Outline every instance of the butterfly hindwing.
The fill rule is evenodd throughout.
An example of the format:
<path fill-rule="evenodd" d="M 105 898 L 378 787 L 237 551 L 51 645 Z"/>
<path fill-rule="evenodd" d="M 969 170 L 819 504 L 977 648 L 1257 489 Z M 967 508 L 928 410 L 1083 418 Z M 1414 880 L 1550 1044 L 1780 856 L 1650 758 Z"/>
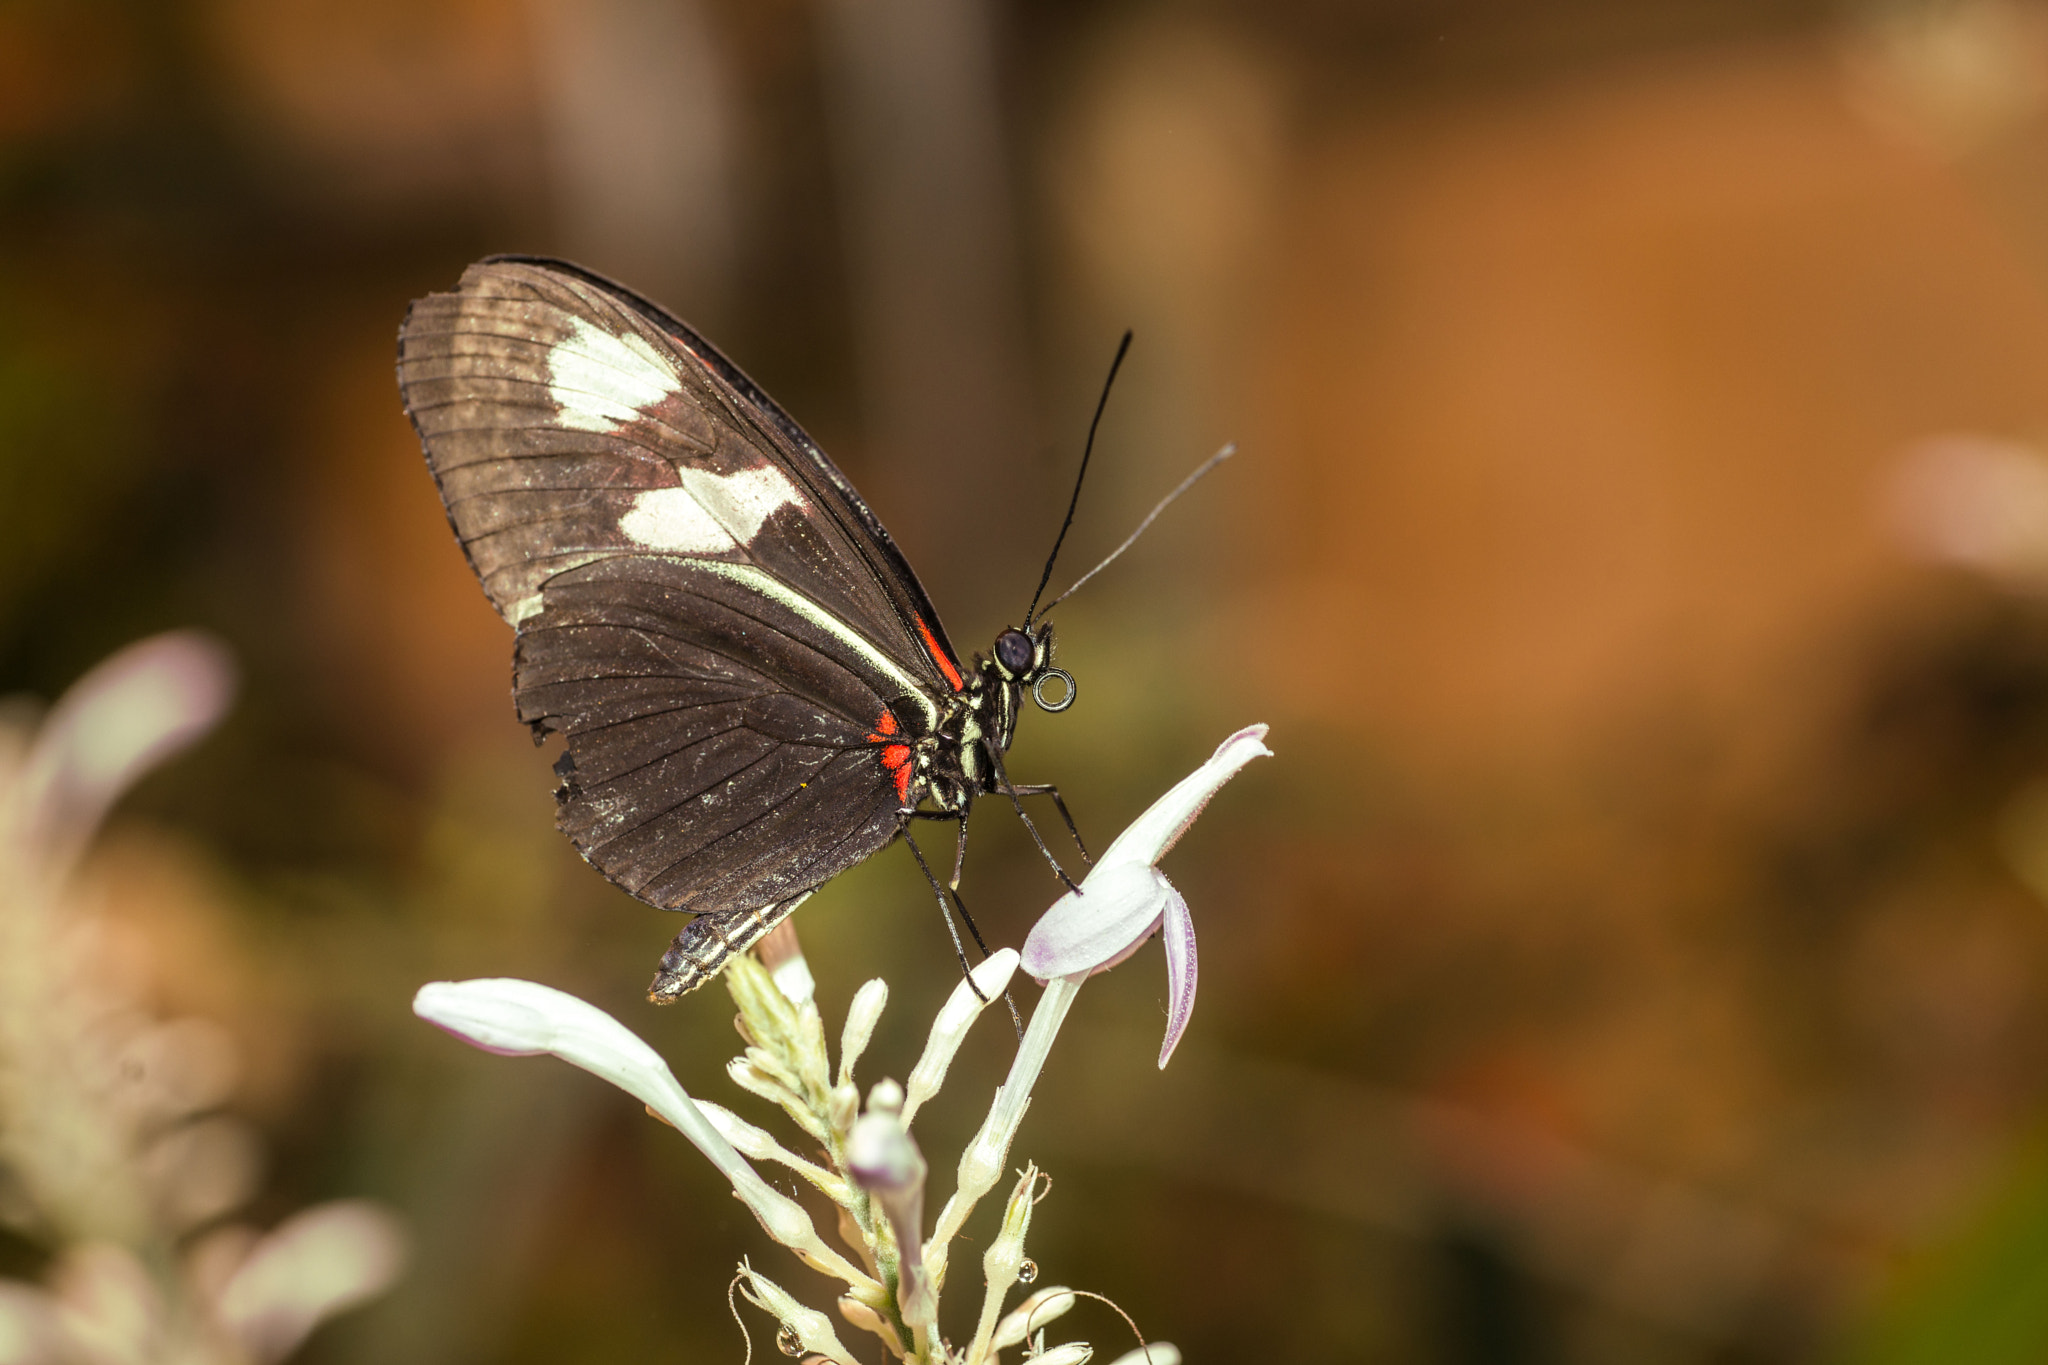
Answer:
<path fill-rule="evenodd" d="M 520 630 L 513 685 L 522 721 L 566 734 L 572 767 L 564 784 L 560 823 L 586 857 L 632 893 L 665 908 L 710 912 L 747 909 L 809 889 L 889 842 L 900 825 L 899 800 L 871 733 L 893 680 L 848 664 L 806 637 L 809 624 L 786 614 L 772 597 L 753 597 L 687 560 L 621 556 L 566 573 L 546 585 L 544 610 Z"/>

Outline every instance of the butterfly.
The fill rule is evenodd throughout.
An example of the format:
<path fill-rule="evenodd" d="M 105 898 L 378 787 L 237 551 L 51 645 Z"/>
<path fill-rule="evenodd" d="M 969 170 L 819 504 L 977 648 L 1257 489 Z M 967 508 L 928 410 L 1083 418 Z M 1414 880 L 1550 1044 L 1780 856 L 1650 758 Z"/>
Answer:
<path fill-rule="evenodd" d="M 833 462 L 763 390 L 683 321 L 626 288 L 570 263 L 533 256 L 496 256 L 469 267 L 454 290 L 414 301 L 399 332 L 398 383 L 453 529 L 490 602 L 515 631 L 513 702 L 537 741 L 560 734 L 558 824 L 588 863 L 644 903 L 693 915 L 663 956 L 649 998 L 669 1002 L 703 983 L 833 877 L 905 835 L 914 819 L 951 820 L 959 827 L 952 885 L 957 888 L 968 814 L 979 795 L 1050 795 L 1074 830 L 1056 788 L 1010 784 L 1003 767 L 1025 693 L 1050 712 L 1073 704 L 1075 680 L 1054 664 L 1053 628 L 1042 619 L 999 632 L 988 655 L 962 661 L 921 583 L 879 519 Z M 946 896 L 918 853 L 943 910 Z"/>

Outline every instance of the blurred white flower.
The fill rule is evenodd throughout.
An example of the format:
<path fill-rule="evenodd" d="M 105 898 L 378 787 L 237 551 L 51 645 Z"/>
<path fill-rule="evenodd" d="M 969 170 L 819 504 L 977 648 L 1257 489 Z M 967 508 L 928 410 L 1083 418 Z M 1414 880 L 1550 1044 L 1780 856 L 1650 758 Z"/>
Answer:
<path fill-rule="evenodd" d="M 1169 978 L 1168 1024 L 1158 1063 L 1164 1069 L 1188 1022 L 1195 997 L 1198 971 L 1194 930 L 1185 900 L 1156 866 L 1224 783 L 1255 758 L 1272 753 L 1262 742 L 1269 728 L 1262 724 L 1245 728 L 1225 740 L 1202 766 L 1159 799 L 1110 845 L 1077 889 L 1054 904 L 1030 931 L 1022 951 L 1022 966 L 1041 982 L 1104 971 L 1127 958 L 1150 937 L 1163 929 Z"/>
<path fill-rule="evenodd" d="M 2023 0 L 1882 0 L 1861 5 L 1847 29 L 1842 51 L 1849 103 L 1875 125 L 1908 143 L 1948 158 L 1964 157 L 2027 127 L 2048 97 L 2048 26 L 2038 6 Z"/>
<path fill-rule="evenodd" d="M 235 673 L 226 652 L 208 637 L 192 632 L 173 632 L 145 639 L 110 656 L 68 689 L 39 727 L 14 788 L 16 837 L 46 867 L 61 871 L 76 856 L 115 800 L 151 769 L 207 734 L 225 714 L 234 692 Z"/>
<path fill-rule="evenodd" d="M 1899 464 L 1889 488 L 1891 523 L 1908 549 L 1928 559 L 1976 570 L 2017 589 L 2048 591 L 2048 457 L 2031 445 L 2003 438 L 1959 433 L 1927 439 L 1910 450 Z"/>
<path fill-rule="evenodd" d="M 402 1235 L 393 1216 L 362 1203 L 330 1205 L 303 1213 L 267 1236 L 242 1228 L 217 1228 L 182 1250 L 187 1234 L 244 1203 L 254 1191 L 263 1152 L 252 1126 L 217 1111 L 231 1096 L 240 1067 L 230 1032 L 204 1019 L 157 1020 L 106 951 L 107 935 L 70 890 L 69 875 L 113 803 L 150 769 L 202 737 L 226 714 L 235 671 L 223 649 L 201 635 L 175 632 L 145 640 L 110 657 L 66 692 L 34 730 L 0 719 L 0 1148 L 18 1223 L 54 1252 L 47 1289 L 0 1280 L 0 1365 L 269 1365 L 296 1347 L 320 1321 L 386 1288 L 402 1256 Z"/>
<path fill-rule="evenodd" d="M 219 1290 L 215 1306 L 219 1321 L 254 1361 L 267 1365 L 288 1356 L 320 1322 L 384 1292 L 395 1280 L 405 1259 L 405 1238 L 396 1219 L 378 1205 L 350 1199 L 319 1205 L 294 1215 L 256 1242 Z"/>
<path fill-rule="evenodd" d="M 46 1292 L 19 1282 L 0 1281 L 0 1365 L 40 1365 L 62 1359 L 63 1338 L 54 1302 Z"/>
<path fill-rule="evenodd" d="M 179 1234 L 242 1206 L 256 1191 L 263 1163 L 261 1143 L 252 1126 L 232 1116 L 214 1114 L 175 1125 L 147 1144 L 137 1155 L 140 1165 L 155 1193 L 158 1217 L 167 1229 Z"/>

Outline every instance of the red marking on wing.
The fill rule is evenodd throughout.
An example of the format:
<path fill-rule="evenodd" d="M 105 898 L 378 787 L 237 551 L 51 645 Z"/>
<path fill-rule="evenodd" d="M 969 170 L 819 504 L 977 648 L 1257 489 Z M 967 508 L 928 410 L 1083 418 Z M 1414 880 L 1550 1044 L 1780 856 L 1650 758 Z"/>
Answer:
<path fill-rule="evenodd" d="M 959 672 L 939 644 L 929 626 L 920 618 L 914 618 L 929 654 L 955 691 L 963 690 L 964 682 Z"/>
<path fill-rule="evenodd" d="M 900 802 L 908 802 L 913 772 L 911 745 L 892 741 L 900 727 L 893 714 L 885 711 L 876 724 L 878 733 L 870 733 L 867 737 L 870 742 L 883 745 L 879 755 L 883 768 L 893 774 L 895 788 Z"/>

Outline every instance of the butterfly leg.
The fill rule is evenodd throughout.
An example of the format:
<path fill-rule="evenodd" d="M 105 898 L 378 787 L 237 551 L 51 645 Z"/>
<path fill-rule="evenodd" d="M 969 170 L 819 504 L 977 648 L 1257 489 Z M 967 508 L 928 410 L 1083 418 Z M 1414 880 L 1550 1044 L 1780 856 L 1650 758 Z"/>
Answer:
<path fill-rule="evenodd" d="M 903 837 L 934 893 L 963 971 L 974 994 L 985 1004 L 987 1000 L 973 980 L 971 973 L 972 967 L 965 955 L 964 948 L 948 902 L 947 892 L 933 873 L 924 855 L 910 834 L 907 825 L 903 831 Z M 972 920 L 961 904 L 960 912 L 984 957 L 988 957 L 988 950 Z M 949 815 L 934 813 L 937 818 L 954 818 Z M 957 890 L 952 897 L 958 902 Z"/>
<path fill-rule="evenodd" d="M 963 945 L 948 906 L 948 889 L 942 887 L 921 851 L 910 835 L 906 824 L 903 835 L 938 901 L 969 989 L 985 1006 L 988 1000 L 973 979 L 971 966 L 965 956 Z M 985 960 L 990 955 L 984 939 L 955 887 L 950 888 L 951 901 Z M 960 848 L 964 850 L 965 819 L 963 815 L 947 812 L 917 812 L 921 818 L 956 819 L 961 829 Z M 1013 997 L 1006 989 L 1004 996 L 1020 1041 L 1023 1035 L 1023 1024 Z"/>
<path fill-rule="evenodd" d="M 1000 754 L 991 744 L 986 750 L 993 762 L 998 789 L 1009 796 L 1018 815 L 1041 853 L 1069 891 L 1078 892 L 1079 888 L 1051 853 L 1035 825 L 1024 811 L 1021 803 L 1019 790 L 1012 785 L 1003 766 Z M 1068 823 L 1072 828 L 1072 822 L 1070 817 Z"/>
<path fill-rule="evenodd" d="M 961 811 L 957 826 L 956 855 L 952 874 L 949 885 L 957 901 L 959 884 L 964 870 L 964 860 L 967 847 L 968 829 L 968 815 L 971 810 L 971 803 Z"/>
<path fill-rule="evenodd" d="M 1052 784 L 1028 784 L 1009 788 L 1016 797 L 1043 795 L 1050 797 L 1061 815 L 1085 863 L 1092 865 L 1093 861 L 1078 830 L 1076 823 L 1067 808 L 1057 786 Z"/>

